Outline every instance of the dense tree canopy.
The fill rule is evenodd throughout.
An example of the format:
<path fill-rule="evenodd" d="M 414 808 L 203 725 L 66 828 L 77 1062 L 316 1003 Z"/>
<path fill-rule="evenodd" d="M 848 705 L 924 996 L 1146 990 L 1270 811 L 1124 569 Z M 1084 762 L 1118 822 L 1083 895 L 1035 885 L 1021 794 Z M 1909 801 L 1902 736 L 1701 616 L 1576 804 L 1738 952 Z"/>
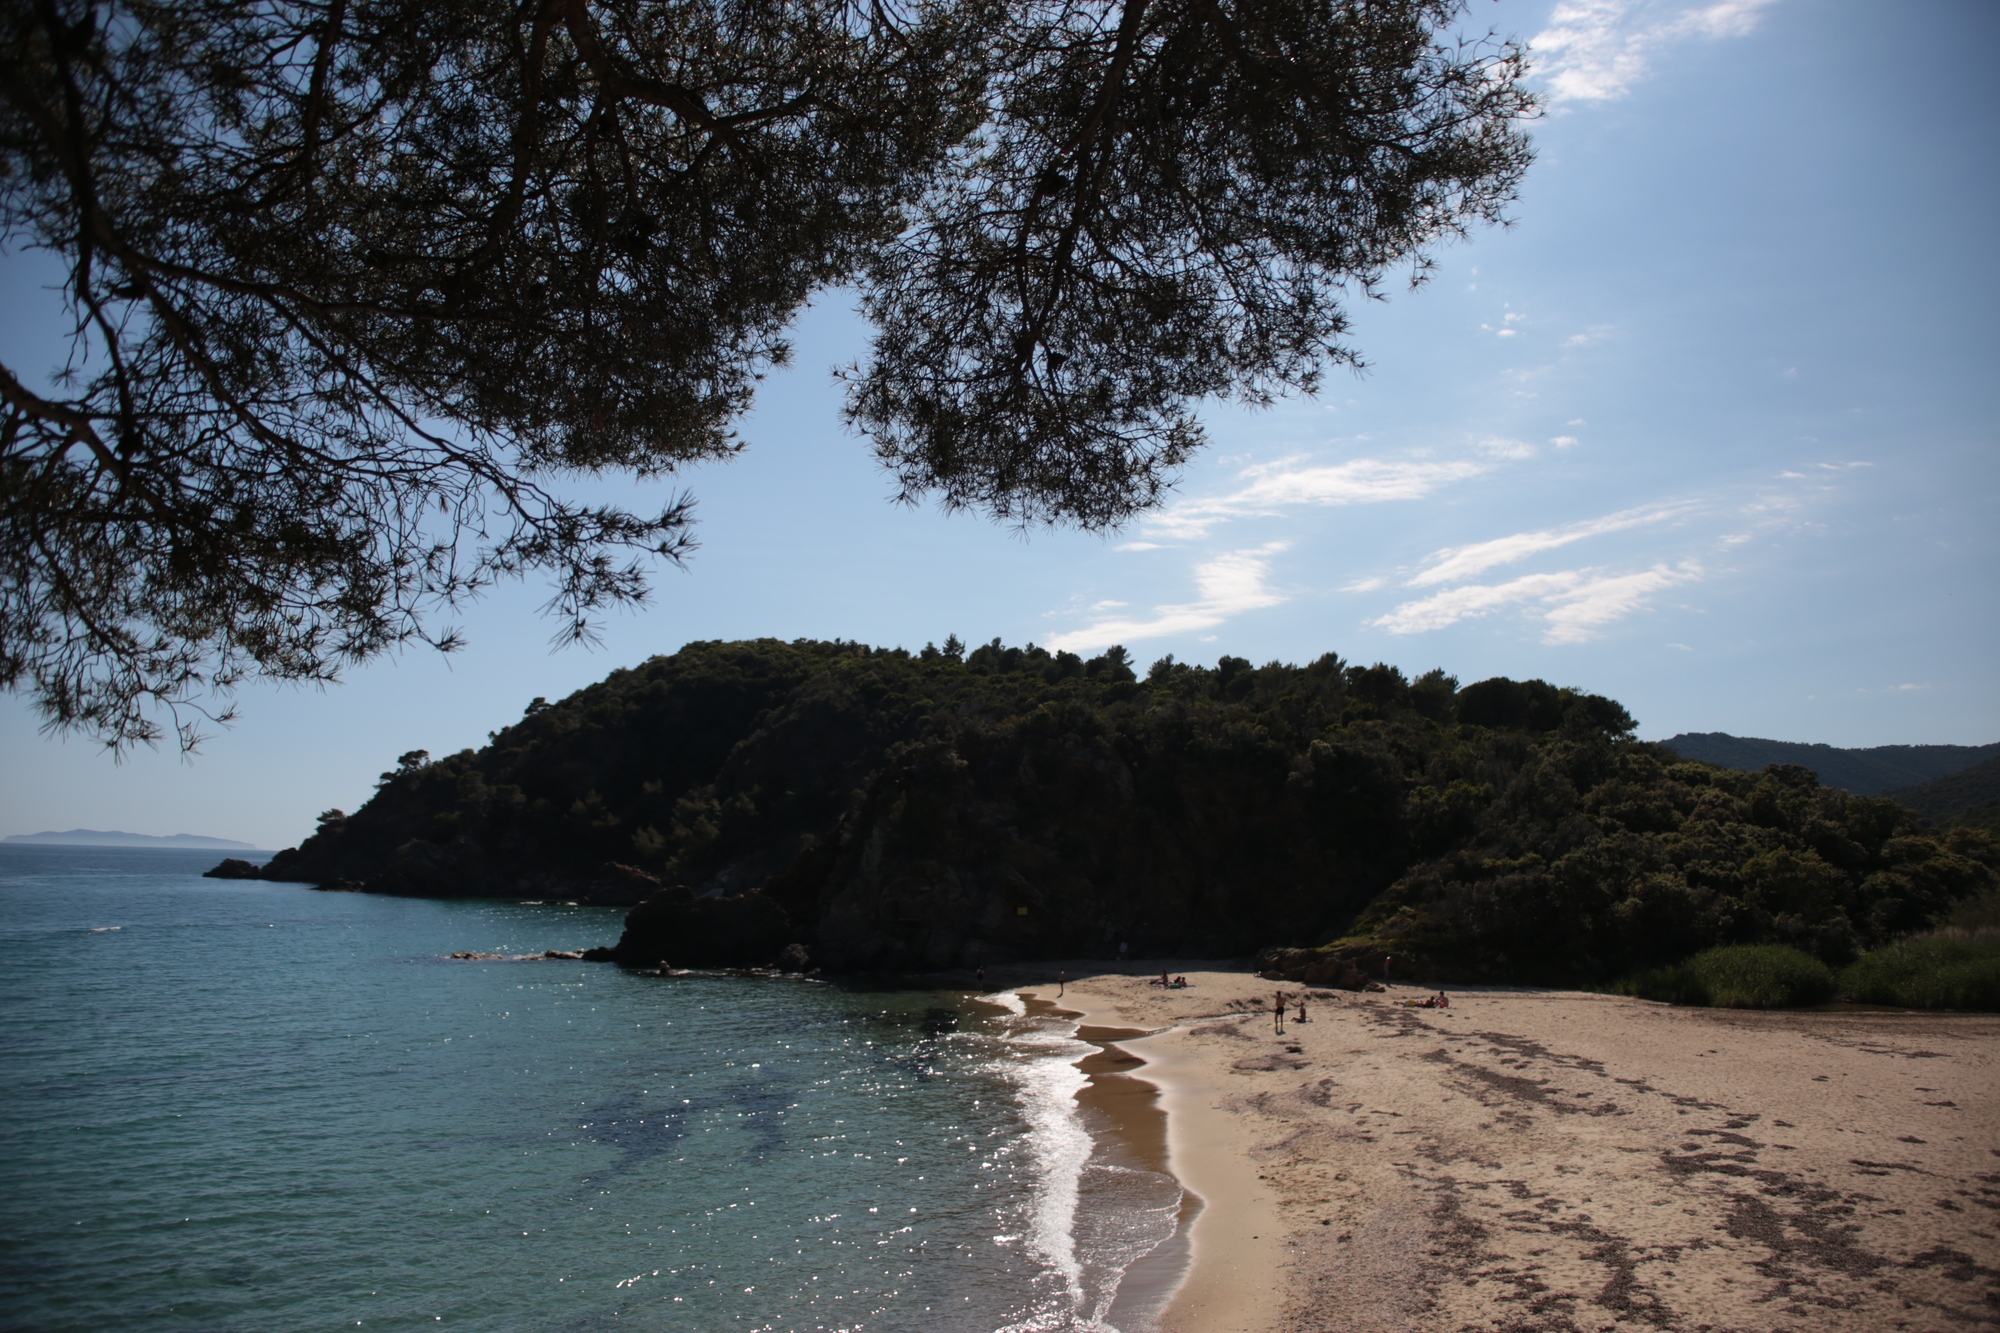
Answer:
<path fill-rule="evenodd" d="M 1025 957 L 1247 954 L 1270 946 L 1326 947 L 1288 967 L 1394 954 L 1435 977 L 1598 982 L 1720 944 L 1790 942 L 1835 963 L 1941 919 L 1965 898 L 1994 889 L 2000 856 L 1984 833 L 1929 834 L 1897 803 L 1822 787 L 1802 768 L 1749 774 L 1711 767 L 1631 739 L 1632 720 L 1615 701 L 1538 681 L 1458 681 L 1325 656 L 1303 667 L 1225 657 L 1213 669 L 1160 660 L 1140 677 L 1120 650 L 1089 659 L 1000 644 L 914 654 L 847 643 L 694 643 L 551 704 L 539 699 L 483 749 L 440 758 L 408 753 L 353 816 L 330 810 L 315 837 L 270 862 L 272 877 L 414 894 L 658 900 L 634 910 L 622 950 L 628 961 L 763 962 L 795 943 L 829 966 L 921 969 Z"/>
<path fill-rule="evenodd" d="M 905 489 L 1017 521 L 1108 525 L 1151 503 L 1200 439 L 1192 405 L 1206 395 L 1266 399 L 1348 359 L 1342 299 L 1506 205 L 1527 162 L 1519 50 L 1456 38 L 1453 0 L 750 0 L 540 0 L 512 7 L 457 0 L 18 0 L 0 7 L 0 237 L 60 256 L 72 328 L 65 372 L 53 383 L 0 366 L 0 681 L 31 692 L 50 719 L 122 743 L 158 735 L 155 713 L 250 672 L 310 680 L 417 636 L 449 644 L 433 613 L 498 577 L 544 569 L 572 634 L 606 603 L 642 597 L 647 553 L 676 558 L 690 543 L 685 498 L 645 515 L 564 500 L 561 477 L 608 467 L 656 475 L 739 447 L 730 430 L 761 371 L 785 360 L 784 326 L 815 290 L 855 282 L 878 331 L 871 355 L 850 369 L 849 414 Z"/>

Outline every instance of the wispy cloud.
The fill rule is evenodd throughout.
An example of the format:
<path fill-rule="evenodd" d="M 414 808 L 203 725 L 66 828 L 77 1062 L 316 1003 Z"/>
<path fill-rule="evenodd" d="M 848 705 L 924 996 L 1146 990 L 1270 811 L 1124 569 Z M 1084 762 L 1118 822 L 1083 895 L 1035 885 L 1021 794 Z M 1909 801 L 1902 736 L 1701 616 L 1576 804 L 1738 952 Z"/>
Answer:
<path fill-rule="evenodd" d="M 1544 641 L 1551 644 L 1583 643 L 1601 628 L 1644 608 L 1654 594 L 1668 587 L 1700 580 L 1703 571 L 1697 562 L 1686 561 L 1675 567 L 1660 563 L 1645 571 L 1610 576 L 1588 568 L 1529 575 L 1498 585 L 1462 585 L 1398 607 L 1370 624 L 1396 634 L 1420 633 L 1438 629 L 1509 606 L 1530 605 L 1546 624 Z"/>
<path fill-rule="evenodd" d="M 1470 545 L 1440 550 L 1427 557 L 1422 568 L 1409 582 L 1409 586 L 1428 586 L 1472 578 L 1492 568 L 1594 537 L 1663 521 L 1687 512 L 1689 505 L 1677 504 L 1625 511 L 1560 528 L 1521 533 Z"/>
<path fill-rule="evenodd" d="M 1762 12 L 1776 0 L 1725 0 L 1691 5 L 1642 0 L 1565 0 L 1551 14 L 1548 27 L 1531 42 L 1552 101 L 1602 101 L 1623 97 L 1648 71 L 1651 52 L 1664 45 L 1691 37 L 1715 39 L 1745 35 L 1756 27 Z"/>
<path fill-rule="evenodd" d="M 1668 587 L 1700 580 L 1703 572 L 1698 562 L 1686 561 L 1677 566 L 1657 565 L 1646 571 L 1621 576 L 1588 578 L 1574 589 L 1549 600 L 1554 603 L 1546 615 L 1549 628 L 1543 639 L 1552 645 L 1587 641 L 1597 629 L 1646 608 L 1652 595 Z"/>
<path fill-rule="evenodd" d="M 1233 518 L 1271 515 L 1298 506 L 1333 506 L 1421 499 L 1451 483 L 1487 472 L 1487 465 L 1466 460 L 1448 461 L 1361 459 L 1330 465 L 1307 465 L 1297 458 L 1249 467 L 1240 474 L 1248 483 L 1233 492 L 1218 497 L 1186 501 L 1169 507 L 1145 521 L 1150 534 L 1177 540 L 1204 538 L 1216 523 Z"/>
<path fill-rule="evenodd" d="M 1290 544 L 1278 541 L 1251 548 L 1224 553 L 1198 565 L 1194 574 L 1199 599 L 1185 604 L 1156 606 L 1151 617 L 1119 617 L 1102 619 L 1082 628 L 1052 637 L 1049 642 L 1051 649 L 1078 652 L 1210 628 L 1240 613 L 1282 604 L 1287 596 L 1271 589 L 1266 582 L 1271 558 Z"/>
<path fill-rule="evenodd" d="M 1488 437 L 1480 441 L 1478 449 L 1492 457 L 1512 461 L 1522 460 L 1536 456 L 1538 451 L 1533 445 L 1521 440 L 1503 437 Z"/>

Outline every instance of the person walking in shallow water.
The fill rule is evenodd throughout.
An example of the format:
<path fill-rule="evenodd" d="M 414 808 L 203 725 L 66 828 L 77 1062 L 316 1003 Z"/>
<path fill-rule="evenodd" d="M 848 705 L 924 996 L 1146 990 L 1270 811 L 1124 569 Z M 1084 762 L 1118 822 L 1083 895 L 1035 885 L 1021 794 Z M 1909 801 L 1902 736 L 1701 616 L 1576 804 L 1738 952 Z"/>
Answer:
<path fill-rule="evenodd" d="M 1276 995 L 1274 1003 L 1274 1023 L 1276 1035 L 1283 1036 L 1286 1006 L 1285 995 L 1280 990 Z"/>

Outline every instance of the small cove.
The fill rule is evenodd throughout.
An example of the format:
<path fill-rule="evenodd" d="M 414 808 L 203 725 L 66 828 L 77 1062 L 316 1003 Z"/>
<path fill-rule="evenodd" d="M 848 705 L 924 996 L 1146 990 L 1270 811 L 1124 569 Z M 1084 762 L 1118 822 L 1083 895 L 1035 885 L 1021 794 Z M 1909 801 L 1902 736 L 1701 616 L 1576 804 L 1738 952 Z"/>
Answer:
<path fill-rule="evenodd" d="M 1037 1052 L 949 991 L 860 991 L 794 980 L 640 976 L 577 961 L 451 961 L 453 951 L 521 954 L 600 943 L 616 935 L 617 912 L 559 905 L 400 899 L 199 877 L 213 853 L 10 848 L 0 852 L 0 934 L 11 960 L 0 981 L 0 1164 L 17 1185 L 0 1220 L 0 1298 L 21 1326 L 50 1330 L 472 1327 L 490 1329 L 1061 1329 L 1087 1327 L 1113 1308 L 1121 1264 L 1155 1248 L 1182 1202 L 1173 1181 L 1105 1136 L 1087 1096 L 1066 1269 L 1059 1240 L 1034 1228 L 1053 1215 L 1022 1062 L 1102 1091 L 1104 1072 L 1072 1067 L 1091 1047 L 1055 1027 Z"/>

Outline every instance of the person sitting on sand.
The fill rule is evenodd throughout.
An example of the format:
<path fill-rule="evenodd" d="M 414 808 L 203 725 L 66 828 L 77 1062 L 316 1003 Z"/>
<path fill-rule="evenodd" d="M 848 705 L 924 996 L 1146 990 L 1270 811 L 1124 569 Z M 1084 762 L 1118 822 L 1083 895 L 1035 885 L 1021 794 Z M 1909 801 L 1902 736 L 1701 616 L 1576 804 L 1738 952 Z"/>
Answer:
<path fill-rule="evenodd" d="M 1448 998 L 1444 992 L 1440 991 L 1436 997 L 1436 1007 L 1442 1009 L 1446 1009 L 1450 1007 L 1450 1003 Z"/>
<path fill-rule="evenodd" d="M 1184 975 L 1176 977 L 1173 984 L 1173 988 L 1178 989 L 1184 989 L 1189 988 L 1189 983 Z"/>
<path fill-rule="evenodd" d="M 1298 1010 L 1295 1021 L 1302 1024 L 1308 1022 L 1306 1002 L 1303 993 L 1298 1000 Z"/>
<path fill-rule="evenodd" d="M 1171 985 L 1168 973 L 1163 970 L 1156 984 L 1164 988 L 1170 988 Z"/>

